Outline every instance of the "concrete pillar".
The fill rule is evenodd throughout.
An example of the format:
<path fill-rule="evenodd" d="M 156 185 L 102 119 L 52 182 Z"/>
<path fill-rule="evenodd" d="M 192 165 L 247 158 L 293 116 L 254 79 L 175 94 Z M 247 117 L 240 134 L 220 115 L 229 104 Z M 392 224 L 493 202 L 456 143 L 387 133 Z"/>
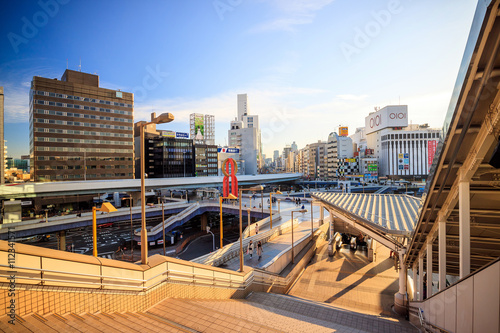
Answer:
<path fill-rule="evenodd" d="M 42 199 L 39 197 L 35 197 L 33 200 L 34 204 L 34 208 L 35 214 L 41 214 L 43 213 L 42 208 Z"/>
<path fill-rule="evenodd" d="M 427 298 L 431 296 L 432 296 L 432 279 L 433 269 L 432 248 L 432 244 L 433 243 L 429 242 L 426 244 L 427 260 L 427 268 L 426 272 L 427 276 Z"/>
<path fill-rule="evenodd" d="M 417 278 L 418 280 L 417 269 L 417 261 L 415 261 L 412 269 L 413 277 L 412 282 L 413 280 L 412 287 L 412 299 L 413 301 L 417 301 L 417 293 L 418 283 Z"/>
<path fill-rule="evenodd" d="M 424 275 L 424 259 L 421 255 L 418 259 L 419 267 L 419 274 L 418 291 L 419 295 L 418 299 L 419 301 L 423 301 L 423 291 L 424 279 L 423 281 Z"/>
<path fill-rule="evenodd" d="M 322 225 L 324 222 L 324 209 L 322 205 L 320 205 L 320 220 L 319 225 Z"/>
<path fill-rule="evenodd" d="M 334 224 L 333 215 L 330 211 L 329 214 L 329 225 L 330 223 L 329 230 L 329 239 L 328 250 L 328 254 L 331 258 L 334 254 L 334 250 L 333 246 L 335 245 L 334 234 Z"/>
<path fill-rule="evenodd" d="M 407 291 L 406 284 L 406 280 L 407 270 L 405 265 L 403 265 L 404 255 L 402 251 L 394 255 L 399 255 L 400 270 L 399 268 L 399 291 L 395 295 L 395 301 L 394 308 L 396 312 L 402 315 L 406 315 L 406 289 Z"/>
<path fill-rule="evenodd" d="M 439 291 L 446 289 L 446 220 L 441 220 L 443 221 L 438 221 L 439 225 L 438 233 L 439 249 Z"/>
<path fill-rule="evenodd" d="M 136 191 L 134 192 L 130 192 L 128 193 L 132 198 L 134 208 L 135 207 L 137 207 L 141 205 L 141 195 L 140 191 Z"/>
<path fill-rule="evenodd" d="M 406 281 L 407 269 L 405 265 L 403 263 L 404 257 L 404 253 L 401 252 L 398 254 L 399 256 L 400 269 L 399 272 L 399 293 L 403 295 L 405 295 L 407 290 L 406 285 Z"/>
<path fill-rule="evenodd" d="M 57 233 L 59 241 L 59 250 L 64 251 L 66 251 L 66 231 L 62 230 L 64 231 L 60 231 Z"/>
<path fill-rule="evenodd" d="M 459 278 L 461 279 L 470 274 L 470 187 L 468 181 L 460 181 L 459 184 Z"/>
<path fill-rule="evenodd" d="M 208 217 L 207 219 L 207 213 L 203 213 L 201 216 L 201 231 L 206 231 Z"/>

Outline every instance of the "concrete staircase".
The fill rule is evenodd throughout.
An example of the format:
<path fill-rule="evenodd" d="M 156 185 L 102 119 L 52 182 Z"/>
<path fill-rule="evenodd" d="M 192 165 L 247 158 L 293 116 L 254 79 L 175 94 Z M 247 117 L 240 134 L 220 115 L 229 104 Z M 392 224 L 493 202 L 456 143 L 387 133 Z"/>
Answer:
<path fill-rule="evenodd" d="M 18 319 L 15 325 L 10 325 L 6 316 L 0 317 L 0 331 L 7 332 L 196 332 L 319 332 L 415 332 L 416 330 L 406 322 L 400 322 L 394 319 L 360 314 L 317 302 L 305 300 L 297 297 L 257 292 L 252 294 L 245 300 L 166 299 L 144 312 L 79 314 L 71 313 L 63 315 L 55 314 L 31 314 Z"/>

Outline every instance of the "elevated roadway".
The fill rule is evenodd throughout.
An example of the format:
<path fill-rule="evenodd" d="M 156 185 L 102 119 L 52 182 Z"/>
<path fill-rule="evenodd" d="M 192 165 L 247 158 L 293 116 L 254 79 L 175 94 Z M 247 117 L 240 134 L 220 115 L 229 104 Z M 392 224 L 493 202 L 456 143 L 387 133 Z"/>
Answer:
<path fill-rule="evenodd" d="M 9 227 L 16 231 L 16 238 L 21 238 L 44 234 L 48 234 L 71 229 L 88 227 L 92 225 L 92 213 L 86 213 L 80 217 L 70 216 L 51 218 L 48 223 L 43 220 L 27 221 L 15 223 L 0 225 L 0 240 L 7 240 Z M 192 218 L 207 212 L 219 212 L 219 204 L 214 202 L 203 202 L 194 204 L 180 203 L 166 204 L 164 209 L 165 215 L 177 214 L 183 211 L 189 206 L 197 206 L 190 214 L 176 220 L 173 224 L 166 226 L 166 232 L 187 222 Z M 122 221 L 130 219 L 130 212 L 129 208 L 123 208 L 115 212 L 96 216 L 96 221 L 97 225 Z M 255 209 L 243 208 L 242 213 L 246 221 L 247 211 L 250 210 L 250 216 L 259 219 L 266 218 L 269 214 L 269 209 L 253 208 Z M 162 213 L 161 206 L 157 204 L 155 208 L 146 208 L 146 218 L 161 217 Z M 223 212 L 228 214 L 239 215 L 239 207 L 231 205 L 223 204 Z M 161 228 L 152 233 L 148 233 L 148 241 L 152 241 L 156 240 L 162 236 Z M 132 219 L 140 219 L 141 211 L 140 207 L 134 207 L 132 210 Z"/>
<path fill-rule="evenodd" d="M 140 192 L 140 179 L 120 179 L 118 180 L 74 181 L 10 184 L 0 186 L 0 200 L 71 195 L 78 195 L 93 194 L 109 192 Z M 222 187 L 223 176 L 212 176 L 210 177 L 193 177 L 171 178 L 162 178 L 146 179 L 145 184 L 146 190 L 159 189 L 173 189 L 177 188 L 188 189 L 192 189 L 204 187 Z M 284 173 L 282 174 L 270 174 L 248 175 L 238 176 L 238 184 L 241 186 L 248 186 L 262 184 L 290 182 L 294 182 L 299 179 L 302 175 L 301 173 Z"/>

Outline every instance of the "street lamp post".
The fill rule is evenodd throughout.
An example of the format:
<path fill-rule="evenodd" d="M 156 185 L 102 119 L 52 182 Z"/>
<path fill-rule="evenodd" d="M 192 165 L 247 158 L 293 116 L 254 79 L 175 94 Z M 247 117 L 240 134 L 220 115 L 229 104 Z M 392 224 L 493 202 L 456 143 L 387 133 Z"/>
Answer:
<path fill-rule="evenodd" d="M 150 124 L 159 124 L 166 123 L 170 122 L 174 120 L 174 116 L 169 113 L 163 113 L 157 117 L 155 117 L 155 113 L 152 113 L 151 118 L 151 122 L 140 123 L 140 143 L 141 169 L 141 235 L 141 264 L 148 264 L 148 243 L 146 226 L 145 209 L 145 146 L 145 142 L 144 127 Z"/>
<path fill-rule="evenodd" d="M 261 185 L 257 186 L 256 186 L 246 189 L 239 188 L 239 231 L 240 249 L 239 253 L 240 267 L 240 272 L 243 272 L 243 259 L 242 228 L 242 192 L 245 191 L 262 191 L 263 187 Z"/>
<path fill-rule="evenodd" d="M 107 202 L 106 202 L 102 204 L 101 208 L 98 208 L 94 206 L 92 209 L 93 223 L 93 256 L 96 258 L 98 253 L 97 248 L 97 236 L 96 215 L 96 211 L 108 212 L 106 213 L 117 211 L 117 210 L 111 203 Z"/>
<path fill-rule="evenodd" d="M 311 242 L 313 239 L 313 228 L 314 230 L 313 225 L 313 200 L 311 200 Z"/>
<path fill-rule="evenodd" d="M 162 207 L 162 224 L 163 242 L 163 252 L 164 256 L 166 256 L 166 252 L 165 237 L 165 226 L 164 209 L 164 199 L 162 196 L 162 203 L 161 201 Z"/>
<path fill-rule="evenodd" d="M 223 214 L 222 201 L 225 199 L 237 199 L 237 197 L 232 194 L 229 194 L 228 197 L 219 197 L 220 211 L 220 248 L 223 248 Z"/>
<path fill-rule="evenodd" d="M 279 190 L 275 192 L 271 192 L 270 195 L 270 229 L 272 229 L 272 195 L 275 194 L 282 194 L 282 192 L 280 192 Z M 279 206 L 279 198 L 278 200 L 278 208 Z"/>
<path fill-rule="evenodd" d="M 292 264 L 294 264 L 294 234 L 293 229 L 294 221 L 293 214 L 296 213 L 304 213 L 308 211 L 306 209 L 302 209 L 300 210 L 292 211 L 291 214 L 291 225 L 292 243 L 291 253 L 292 255 Z"/>
<path fill-rule="evenodd" d="M 261 191 L 261 219 L 263 219 L 263 191 Z"/>
<path fill-rule="evenodd" d="M 131 252 L 131 256 L 132 260 L 130 261 L 133 261 L 133 241 L 134 237 L 133 230 L 133 226 L 132 209 L 132 197 L 130 196 L 127 198 L 129 199 L 130 213 L 130 217 L 131 235 L 131 248 L 130 246 Z"/>
<path fill-rule="evenodd" d="M 213 253 L 215 250 L 215 239 L 214 234 L 211 230 L 210 232 L 210 226 L 208 226 L 206 227 L 207 233 L 211 233 L 213 238 Z"/>

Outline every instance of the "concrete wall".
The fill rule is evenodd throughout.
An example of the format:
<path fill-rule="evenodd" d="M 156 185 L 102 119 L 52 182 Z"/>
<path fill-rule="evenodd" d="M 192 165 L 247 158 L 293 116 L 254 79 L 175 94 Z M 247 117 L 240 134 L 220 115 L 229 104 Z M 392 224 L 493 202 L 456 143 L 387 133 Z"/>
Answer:
<path fill-rule="evenodd" d="M 7 241 L 0 241 L 0 261 L 5 264 L 0 267 L 0 275 L 14 278 L 0 280 L 0 316 L 9 312 L 8 305 L 15 304 L 15 314 L 22 316 L 33 312 L 43 314 L 55 312 L 61 314 L 72 312 L 76 313 L 101 311 L 105 312 L 144 311 L 166 297 L 218 299 L 243 298 L 251 291 L 252 269 L 247 267 L 242 273 L 157 255 L 150 257 L 148 266 L 71 253 L 15 243 L 11 247 Z M 14 252 L 15 258 L 9 257 Z"/>
<path fill-rule="evenodd" d="M 421 307 L 424 311 L 424 317 L 427 322 L 451 332 L 463 333 L 478 332 L 500 332 L 500 261 L 497 262 L 480 271 L 422 302 L 411 302 L 411 306 L 416 307 Z"/>

